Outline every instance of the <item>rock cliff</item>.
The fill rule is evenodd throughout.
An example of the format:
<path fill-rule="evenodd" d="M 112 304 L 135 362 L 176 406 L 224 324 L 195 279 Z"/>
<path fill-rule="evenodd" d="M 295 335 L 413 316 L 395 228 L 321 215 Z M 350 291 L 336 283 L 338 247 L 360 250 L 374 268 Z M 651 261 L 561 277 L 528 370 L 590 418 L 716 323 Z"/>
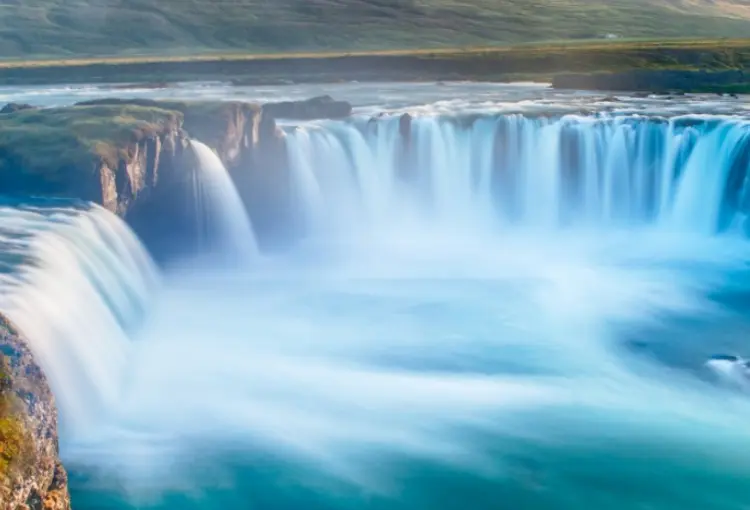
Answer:
<path fill-rule="evenodd" d="M 8 105 L 0 116 L 0 193 L 11 195 L 67 197 L 96 202 L 127 220 L 154 253 L 167 248 L 164 236 L 191 238 L 195 227 L 194 181 L 195 161 L 189 149 L 189 138 L 200 140 L 215 150 L 229 170 L 248 209 L 261 245 L 268 247 L 286 239 L 294 229 L 290 204 L 291 196 L 283 132 L 276 125 L 276 118 L 309 119 L 346 117 L 353 111 L 349 103 L 324 96 L 308 100 L 261 105 L 238 101 L 190 101 L 135 99 L 100 99 L 60 108 L 29 108 L 24 105 Z"/>
<path fill-rule="evenodd" d="M 79 107 L 40 109 L 22 109 L 0 116 L 0 190 L 3 194 L 28 196 L 33 195 L 75 198 L 97 202 L 114 212 L 123 215 L 142 193 L 155 185 L 167 158 L 164 154 L 176 152 L 185 137 L 181 129 L 182 113 L 133 105 L 93 105 Z"/>
<path fill-rule="evenodd" d="M 58 457 L 57 413 L 54 399 L 44 375 L 34 361 L 19 334 L 5 318 L 0 317 L 0 510 L 70 510 L 66 473 Z"/>
<path fill-rule="evenodd" d="M 301 117 L 339 117 L 352 111 L 348 103 L 322 100 L 264 108 L 254 104 L 239 102 L 197 101 L 193 102 L 106 99 L 60 108 L 36 108 L 12 104 L 0 113 L 0 193 L 7 195 L 57 197 L 95 201 L 128 221 L 157 258 L 186 239 L 194 237 L 194 187 L 195 158 L 190 149 L 189 138 L 199 139 L 214 149 L 226 165 L 246 204 L 261 244 L 272 245 L 294 230 L 284 136 L 270 112 Z M 45 378 L 13 326 L 0 316 L 0 510 L 66 510 L 70 508 L 66 473 L 58 458 L 56 405 Z"/>

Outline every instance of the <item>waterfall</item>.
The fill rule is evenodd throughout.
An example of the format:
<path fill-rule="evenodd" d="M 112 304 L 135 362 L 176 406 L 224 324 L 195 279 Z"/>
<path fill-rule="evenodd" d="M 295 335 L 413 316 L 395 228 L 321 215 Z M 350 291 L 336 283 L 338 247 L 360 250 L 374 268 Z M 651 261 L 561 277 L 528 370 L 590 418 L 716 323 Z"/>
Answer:
<path fill-rule="evenodd" d="M 668 119 L 610 115 L 545 117 L 483 115 L 468 117 L 363 118 L 286 127 L 291 193 L 311 235 L 362 235 L 362 239 L 323 239 L 320 259 L 298 245 L 293 252 L 225 272 L 224 264 L 170 267 L 162 280 L 136 236 L 121 220 L 99 206 L 66 203 L 0 205 L 0 312 L 19 328 L 49 380 L 60 408 L 62 455 L 80 508 L 229 508 L 272 503 L 283 508 L 440 508 L 468 500 L 489 509 L 501 501 L 514 508 L 614 508 L 738 508 L 746 502 L 750 463 L 749 400 L 695 377 L 701 363 L 715 352 L 746 351 L 748 271 L 747 239 L 707 235 L 740 223 L 750 208 L 750 125 L 740 118 L 691 116 Z M 219 157 L 201 142 L 191 142 L 199 164 L 194 174 L 195 210 L 217 242 L 210 250 L 243 262 L 256 253 L 253 230 L 240 197 Z"/>
<path fill-rule="evenodd" d="M 201 218 L 207 218 L 207 224 L 203 226 L 209 239 L 215 240 L 214 246 L 208 246 L 209 251 L 214 252 L 224 258 L 230 258 L 237 262 L 246 262 L 257 253 L 257 246 L 252 226 L 243 202 L 227 170 L 218 156 L 205 144 L 192 140 L 191 145 L 198 162 L 198 171 L 195 175 L 196 207 L 202 209 Z"/>
<path fill-rule="evenodd" d="M 131 230 L 115 215 L 98 206 L 72 207 L 4 207 L 0 208 L 0 309 L 23 334 L 49 381 L 60 407 L 62 424 L 79 430 L 100 416 L 109 404 L 115 402 L 128 375 L 129 331 L 143 320 L 157 281 L 156 267 Z"/>
<path fill-rule="evenodd" d="M 512 114 L 465 117 L 417 116 L 406 129 L 396 116 L 302 125 L 288 130 L 287 144 L 294 183 L 311 227 L 322 224 L 327 229 L 349 221 L 361 227 L 364 220 L 372 227 L 402 221 L 415 213 L 436 222 L 470 225 L 507 223 L 543 228 L 557 228 L 564 225 L 636 226 L 648 225 L 710 234 L 744 219 L 748 190 L 745 185 L 750 151 L 750 123 L 738 117 L 684 116 L 667 119 L 630 115 L 614 115 L 534 117 Z"/>

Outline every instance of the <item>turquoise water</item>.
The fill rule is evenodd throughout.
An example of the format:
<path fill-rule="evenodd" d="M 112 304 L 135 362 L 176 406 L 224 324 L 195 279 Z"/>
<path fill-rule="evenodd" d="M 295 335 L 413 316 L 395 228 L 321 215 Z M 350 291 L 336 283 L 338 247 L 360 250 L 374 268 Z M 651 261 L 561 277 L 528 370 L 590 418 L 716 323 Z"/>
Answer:
<path fill-rule="evenodd" d="M 70 433 L 63 444 L 75 509 L 353 508 L 684 509 L 743 509 L 750 503 L 750 400 L 712 378 L 703 364 L 715 352 L 747 353 L 748 243 L 743 240 L 640 230 L 632 231 L 547 233 L 508 231 L 493 241 L 480 237 L 432 236 L 410 232 L 376 248 L 368 243 L 302 251 L 293 257 L 261 261 L 254 270 L 223 272 L 196 266 L 176 268 L 166 276 L 149 321 L 135 340 L 126 386 L 115 409 L 82 432 Z"/>
<path fill-rule="evenodd" d="M 704 363 L 715 353 L 750 357 L 750 244 L 741 234 L 747 226 L 749 132 L 746 106 L 728 98 L 690 96 L 677 100 L 623 97 L 621 101 L 527 86 L 347 84 L 332 88 L 355 103 L 357 116 L 346 121 L 285 125 L 294 215 L 305 240 L 288 254 L 258 256 L 225 168 L 206 150 L 202 170 L 214 178 L 205 209 L 217 219 L 223 247 L 248 263 L 230 270 L 220 261 L 200 258 L 159 271 L 131 230 L 100 208 L 39 210 L 3 206 L 0 239 L 4 248 L 0 309 L 20 327 L 49 379 L 60 409 L 60 453 L 69 471 L 74 510 L 185 509 L 527 509 L 750 510 L 750 402 L 740 386 L 709 370 Z M 1 91 L 9 97 L 52 105 L 113 93 L 97 89 Z M 225 85 L 166 89 L 165 97 L 231 97 Z M 307 87 L 263 91 L 229 88 L 240 97 L 271 99 L 313 95 Z M 399 115 L 408 110 L 414 117 L 405 141 Z"/>

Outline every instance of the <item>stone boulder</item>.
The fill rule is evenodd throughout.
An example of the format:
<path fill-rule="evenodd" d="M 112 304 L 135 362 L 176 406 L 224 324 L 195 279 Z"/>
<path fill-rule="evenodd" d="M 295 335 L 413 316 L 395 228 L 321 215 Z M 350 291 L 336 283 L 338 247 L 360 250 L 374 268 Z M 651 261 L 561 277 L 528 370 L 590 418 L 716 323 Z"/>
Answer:
<path fill-rule="evenodd" d="M 70 502 L 66 473 L 58 456 L 57 411 L 55 401 L 45 377 L 19 333 L 4 317 L 0 316 L 0 508 L 23 510 L 70 510 Z"/>

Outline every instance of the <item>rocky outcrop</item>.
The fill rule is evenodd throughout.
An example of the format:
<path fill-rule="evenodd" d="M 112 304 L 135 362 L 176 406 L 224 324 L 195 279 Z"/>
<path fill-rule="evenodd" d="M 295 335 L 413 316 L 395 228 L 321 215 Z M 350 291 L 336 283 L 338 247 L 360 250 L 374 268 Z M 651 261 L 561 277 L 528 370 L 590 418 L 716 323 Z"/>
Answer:
<path fill-rule="evenodd" d="M 246 144 L 236 161 L 225 161 L 252 220 L 253 226 L 261 249 L 270 250 L 287 244 L 295 235 L 297 221 L 294 217 L 293 197 L 287 153 L 285 133 L 277 126 L 275 119 L 264 109 L 257 121 L 246 133 Z"/>
<path fill-rule="evenodd" d="M 96 202 L 123 216 L 138 198 L 155 184 L 168 158 L 164 157 L 165 148 L 177 149 L 183 141 L 182 116 L 179 112 L 129 105 L 93 106 L 25 110 L 3 115 L 0 125 L 0 191 L 6 195 L 68 197 Z"/>
<path fill-rule="evenodd" d="M 278 119 L 308 120 L 321 119 L 338 119 L 348 117 L 352 112 L 352 105 L 345 101 L 337 101 L 327 95 L 300 101 L 294 101 L 264 104 L 263 109 L 264 113 Z"/>
<path fill-rule="evenodd" d="M 284 133 L 276 126 L 276 117 L 301 119 L 345 117 L 351 113 L 351 104 L 325 96 L 303 101 L 260 105 L 237 101 L 185 101 L 138 99 L 101 99 L 79 103 L 70 107 L 15 111 L 4 116 L 0 125 L 0 192 L 10 195 L 68 197 L 96 202 L 127 220 L 155 255 L 168 249 L 179 249 L 179 243 L 167 243 L 183 231 L 185 240 L 196 235 L 199 211 L 195 204 L 195 161 L 189 148 L 190 138 L 199 140 L 215 150 L 231 174 L 246 205 L 261 245 L 266 247 L 291 238 L 295 223 Z"/>
<path fill-rule="evenodd" d="M 180 128 L 185 135 L 199 140 L 213 148 L 227 165 L 235 164 L 243 151 L 251 148 L 258 139 L 257 132 L 261 116 L 261 105 L 238 101 L 186 101 L 106 98 L 78 103 L 76 106 L 117 106 L 121 107 L 132 106 L 178 112 L 181 118 Z"/>
<path fill-rule="evenodd" d="M 102 194 L 95 196 L 95 201 L 124 218 L 138 201 L 145 201 L 161 181 L 170 179 L 173 174 L 179 171 L 180 163 L 187 141 L 183 133 L 176 126 L 158 133 L 153 133 L 144 138 L 128 144 L 120 148 L 116 160 L 99 159 L 95 174 L 98 178 L 96 189 Z"/>
<path fill-rule="evenodd" d="M 70 502 L 67 484 L 67 476 L 58 456 L 57 413 L 54 399 L 45 377 L 18 332 L 5 318 L 0 317 L 0 510 L 70 510 Z"/>
<path fill-rule="evenodd" d="M 0 110 L 0 114 L 6 114 L 13 113 L 17 111 L 32 109 L 38 108 L 29 104 L 21 103 L 8 103 Z"/>

